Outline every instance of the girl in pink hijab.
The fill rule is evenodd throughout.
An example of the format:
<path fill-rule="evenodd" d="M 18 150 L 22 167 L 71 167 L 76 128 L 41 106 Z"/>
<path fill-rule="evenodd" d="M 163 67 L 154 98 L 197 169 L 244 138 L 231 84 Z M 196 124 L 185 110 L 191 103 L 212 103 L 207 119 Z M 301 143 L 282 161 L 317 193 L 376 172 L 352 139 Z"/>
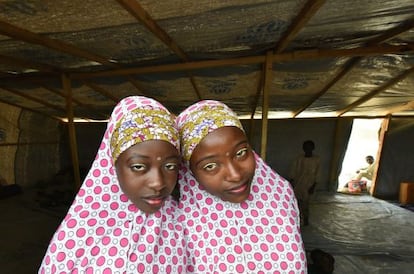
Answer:
<path fill-rule="evenodd" d="M 184 214 L 181 218 L 186 240 L 187 268 L 188 273 L 307 273 L 306 258 L 300 231 L 299 213 L 294 193 L 288 181 L 281 177 L 273 170 L 256 154 L 252 151 L 238 117 L 229 107 L 217 101 L 205 100 L 190 106 L 177 117 L 177 125 L 180 133 L 184 166 L 180 171 L 179 178 L 181 196 L 180 207 Z"/>
<path fill-rule="evenodd" d="M 178 214 L 176 210 L 177 205 L 170 195 L 177 181 L 179 160 L 179 143 L 178 132 L 174 126 L 174 118 L 167 109 L 154 99 L 138 96 L 132 96 L 124 99 L 114 108 L 102 141 L 92 166 L 66 216 L 52 238 L 38 273 L 160 273 L 178 273 L 183 272 L 184 255 L 182 229 L 177 220 Z"/>

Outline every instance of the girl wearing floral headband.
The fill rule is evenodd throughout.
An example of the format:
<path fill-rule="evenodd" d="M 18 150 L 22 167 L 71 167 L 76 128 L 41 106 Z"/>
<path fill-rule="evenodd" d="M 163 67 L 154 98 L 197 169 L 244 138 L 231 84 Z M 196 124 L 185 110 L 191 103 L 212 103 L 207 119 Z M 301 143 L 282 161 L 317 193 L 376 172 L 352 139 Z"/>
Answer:
<path fill-rule="evenodd" d="M 181 218 L 186 240 L 187 256 L 187 272 L 194 273 L 307 273 L 306 258 L 300 231 L 299 215 L 296 200 L 290 184 L 273 170 L 251 149 L 241 124 L 236 114 L 226 105 L 217 101 L 205 100 L 190 106 L 179 115 L 176 120 L 180 134 L 184 164 L 180 171 L 179 177 L 181 197 L 179 205 L 184 214 Z"/>
<path fill-rule="evenodd" d="M 177 221 L 178 215 L 176 202 L 172 200 L 170 195 L 177 181 L 179 160 L 179 143 L 178 132 L 174 126 L 174 118 L 166 108 L 153 99 L 140 96 L 132 96 L 124 99 L 114 108 L 102 141 L 92 166 L 66 216 L 52 238 L 38 273 L 179 273 L 183 271 L 184 250 L 182 244 L 182 229 Z"/>

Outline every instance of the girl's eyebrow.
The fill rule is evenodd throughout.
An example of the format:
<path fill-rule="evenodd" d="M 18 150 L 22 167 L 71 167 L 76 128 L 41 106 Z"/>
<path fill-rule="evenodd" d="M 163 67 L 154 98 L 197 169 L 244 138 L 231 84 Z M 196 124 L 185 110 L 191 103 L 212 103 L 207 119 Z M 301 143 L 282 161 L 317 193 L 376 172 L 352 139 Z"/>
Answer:
<path fill-rule="evenodd" d="M 136 158 L 147 159 L 150 157 L 148 156 L 137 153 L 133 153 L 133 154 L 129 156 L 127 160 L 132 160 Z"/>
<path fill-rule="evenodd" d="M 137 153 L 135 153 L 131 155 L 127 160 L 131 160 L 137 158 L 145 159 L 149 159 L 150 157 L 151 156 L 144 155 Z M 166 160 L 174 159 L 175 160 L 180 158 L 180 156 L 176 155 L 171 155 L 164 157 Z"/>
<path fill-rule="evenodd" d="M 217 156 L 215 155 L 209 155 L 201 159 L 195 163 L 195 167 L 196 166 L 200 165 L 198 164 L 206 160 L 215 158 Z"/>
<path fill-rule="evenodd" d="M 197 166 L 200 162 L 210 159 L 217 157 L 216 155 L 206 155 L 208 156 L 204 157 L 195 163 L 195 166 Z M 243 144 L 248 144 L 248 143 L 247 139 L 243 139 L 245 140 L 242 140 L 236 144 L 234 145 L 234 149 L 235 148 Z"/>

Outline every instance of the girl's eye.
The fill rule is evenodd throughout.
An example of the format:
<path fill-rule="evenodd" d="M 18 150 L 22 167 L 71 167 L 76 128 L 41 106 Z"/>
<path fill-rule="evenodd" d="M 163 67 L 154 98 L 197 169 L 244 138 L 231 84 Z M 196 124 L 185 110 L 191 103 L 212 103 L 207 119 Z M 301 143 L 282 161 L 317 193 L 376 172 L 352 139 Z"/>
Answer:
<path fill-rule="evenodd" d="M 131 169 L 134 171 L 142 171 L 146 169 L 146 165 L 144 164 L 133 164 L 132 166 L 131 164 Z"/>
<path fill-rule="evenodd" d="M 214 170 L 217 166 L 217 164 L 215 163 L 209 163 L 203 166 L 203 168 L 204 170 L 209 171 Z"/>
<path fill-rule="evenodd" d="M 239 149 L 241 150 L 237 151 L 236 156 L 238 158 L 240 158 L 246 155 L 248 150 L 247 148 L 242 148 L 244 149 Z"/>
<path fill-rule="evenodd" d="M 175 163 L 167 163 L 165 166 L 167 170 L 176 170 L 178 169 L 178 165 Z"/>

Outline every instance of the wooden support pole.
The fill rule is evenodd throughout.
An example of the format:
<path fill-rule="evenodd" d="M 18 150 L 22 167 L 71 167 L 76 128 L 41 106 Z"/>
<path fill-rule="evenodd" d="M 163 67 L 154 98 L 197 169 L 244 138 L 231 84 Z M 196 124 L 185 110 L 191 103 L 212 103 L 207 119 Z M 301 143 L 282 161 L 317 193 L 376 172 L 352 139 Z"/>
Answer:
<path fill-rule="evenodd" d="M 264 79 L 265 77 L 263 90 L 262 111 L 262 125 L 261 148 L 261 156 L 264 161 L 266 160 L 267 140 L 268 115 L 269 93 L 269 89 L 271 84 L 272 78 L 272 69 L 273 65 L 272 60 L 272 53 L 270 50 L 266 55 L 265 68 L 264 72 L 265 74 Z"/>
<path fill-rule="evenodd" d="M 375 189 L 376 185 L 377 171 L 379 170 L 381 162 L 380 160 L 381 158 L 384 141 L 385 140 L 389 125 L 391 118 L 389 114 L 383 121 L 381 125 L 381 129 L 379 135 L 379 146 L 376 157 L 375 162 L 376 163 L 372 179 L 371 187 L 369 191 L 371 195 L 375 196 Z"/>
<path fill-rule="evenodd" d="M 68 125 L 70 144 L 72 160 L 74 174 L 75 184 L 75 189 L 76 191 L 80 188 L 81 184 L 80 178 L 79 163 L 77 146 L 76 133 L 74 123 L 74 115 L 72 101 L 72 94 L 71 83 L 69 78 L 66 74 L 62 74 L 62 81 L 63 89 L 66 95 L 66 104 L 68 119 Z"/>

